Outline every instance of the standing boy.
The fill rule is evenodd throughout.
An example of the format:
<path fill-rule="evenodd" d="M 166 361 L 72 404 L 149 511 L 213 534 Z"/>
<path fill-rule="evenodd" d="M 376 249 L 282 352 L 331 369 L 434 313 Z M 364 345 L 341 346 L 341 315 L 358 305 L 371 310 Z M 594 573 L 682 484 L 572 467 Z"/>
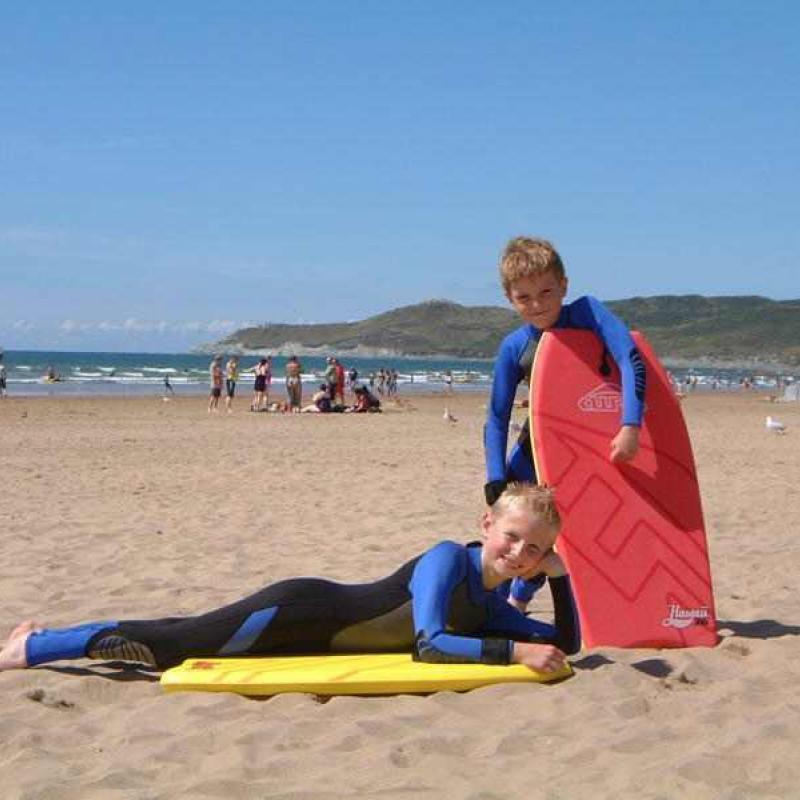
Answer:
<path fill-rule="evenodd" d="M 571 328 L 591 330 L 601 339 L 620 369 L 622 386 L 622 411 L 619 430 L 610 444 L 610 459 L 615 462 L 629 461 L 635 456 L 639 445 L 639 431 L 643 414 L 646 377 L 643 361 L 625 324 L 593 296 L 585 296 L 564 305 L 568 283 L 562 261 L 552 244 L 542 239 L 518 237 L 507 243 L 500 262 L 500 278 L 506 296 L 525 324 L 505 337 L 501 344 L 495 361 L 493 382 L 484 435 L 487 480 L 485 491 L 487 503 L 492 506 L 510 481 L 536 481 L 533 463 L 529 425 L 527 421 L 507 460 L 506 455 L 509 425 L 517 387 L 523 380 L 529 383 L 535 350 L 542 333 L 548 329 Z M 513 588 L 513 598 L 520 607 L 525 607 L 537 585 L 533 580 L 523 587 L 518 580 Z"/>

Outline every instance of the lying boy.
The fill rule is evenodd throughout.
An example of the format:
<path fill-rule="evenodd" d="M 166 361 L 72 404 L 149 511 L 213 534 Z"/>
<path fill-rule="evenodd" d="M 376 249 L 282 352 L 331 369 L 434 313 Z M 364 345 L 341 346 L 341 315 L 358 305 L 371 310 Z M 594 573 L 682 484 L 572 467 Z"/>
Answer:
<path fill-rule="evenodd" d="M 275 583 L 234 604 L 197 616 L 154 620 L 94 622 L 64 629 L 45 629 L 30 621 L 19 624 L 0 653 L 0 671 L 35 666 L 58 660 L 84 658 L 137 660 L 165 670 L 190 657 L 285 654 L 413 652 L 418 660 L 432 662 L 519 663 L 538 670 L 553 671 L 563 667 L 565 655 L 579 651 L 581 638 L 569 580 L 560 557 L 552 549 L 561 522 L 550 492 L 540 487 L 513 483 L 486 513 L 481 526 L 483 541 L 466 545 L 444 540 L 381 580 L 366 584 L 348 585 L 312 578 L 299 578 Z M 499 585 L 532 570 L 544 572 L 549 578 L 554 603 L 555 625 L 524 617 L 494 591 Z"/>

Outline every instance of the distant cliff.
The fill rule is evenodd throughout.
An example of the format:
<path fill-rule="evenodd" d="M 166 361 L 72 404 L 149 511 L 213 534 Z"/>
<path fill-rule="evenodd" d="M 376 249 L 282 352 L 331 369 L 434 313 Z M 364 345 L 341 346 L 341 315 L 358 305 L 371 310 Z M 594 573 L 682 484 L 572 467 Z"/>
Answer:
<path fill-rule="evenodd" d="M 468 307 L 442 300 L 433 300 L 392 310 L 358 322 L 305 325 L 271 324 L 239 330 L 222 340 L 197 348 L 201 352 L 224 352 L 291 354 L 303 355 L 337 353 L 362 356 L 492 358 L 502 338 L 519 324 L 518 316 L 510 309 L 491 306 Z M 663 359 L 674 362 L 710 362 L 722 364 L 800 366 L 800 300 L 775 301 L 760 297 L 709 297 L 688 295 L 640 297 L 610 302 L 606 304 L 631 327 L 645 333 Z"/>

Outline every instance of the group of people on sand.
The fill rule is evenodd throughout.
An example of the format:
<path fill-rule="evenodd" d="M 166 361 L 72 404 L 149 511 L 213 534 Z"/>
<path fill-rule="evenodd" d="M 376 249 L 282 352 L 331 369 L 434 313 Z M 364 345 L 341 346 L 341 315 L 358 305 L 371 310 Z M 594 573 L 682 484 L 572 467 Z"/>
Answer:
<path fill-rule="evenodd" d="M 393 397 L 397 395 L 398 389 L 398 379 L 399 375 L 396 369 L 390 368 L 380 368 L 377 372 L 369 374 L 369 384 L 370 388 L 374 387 L 379 395 L 383 396 L 384 394 L 388 397 Z"/>
<path fill-rule="evenodd" d="M 254 390 L 250 405 L 250 411 L 268 411 L 270 386 L 272 378 L 272 368 L 271 357 L 261 358 L 257 364 L 245 370 L 241 369 L 239 356 L 233 355 L 227 361 L 223 369 L 223 356 L 216 356 L 212 359 L 209 369 L 210 388 L 208 408 L 209 413 L 219 412 L 219 403 L 224 387 L 225 395 L 225 406 L 228 414 L 232 413 L 234 399 L 238 382 L 242 373 L 251 371 L 254 375 Z"/>
<path fill-rule="evenodd" d="M 566 305 L 567 279 L 559 254 L 548 241 L 521 236 L 508 242 L 500 260 L 501 287 L 524 323 L 503 340 L 498 351 L 484 434 L 486 508 L 480 524 L 480 540 L 464 545 L 451 540 L 441 541 L 376 582 L 354 586 L 305 577 L 276 583 L 226 607 L 191 617 L 144 620 L 108 620 L 64 628 L 47 628 L 31 620 L 16 626 L 0 654 L 0 670 L 29 667 L 64 659 L 86 658 L 137 661 L 165 669 L 189 657 L 370 652 L 411 652 L 419 661 L 440 662 L 518 663 L 545 672 L 559 669 L 581 644 L 579 621 L 566 568 L 554 547 L 561 524 L 553 489 L 537 485 L 529 432 L 524 426 L 508 457 L 506 447 L 517 386 L 529 380 L 536 343 L 543 331 L 554 328 L 583 328 L 599 335 L 621 371 L 622 401 L 619 429 L 609 444 L 609 458 L 615 462 L 630 461 L 637 453 L 645 400 L 646 376 L 643 362 L 625 325 L 594 297 L 582 297 Z M 546 581 L 553 600 L 554 621 L 546 624 L 525 614 L 531 597 Z"/>
<path fill-rule="evenodd" d="M 286 401 L 270 401 L 270 392 L 272 380 L 272 356 L 263 356 L 255 365 L 244 370 L 240 369 L 240 356 L 232 355 L 223 368 L 223 359 L 220 355 L 213 358 L 209 367 L 210 387 L 208 413 L 217 413 L 224 387 L 226 411 L 231 414 L 237 385 L 241 374 L 247 372 L 254 373 L 254 385 L 250 408 L 251 412 L 328 413 L 332 412 L 363 413 L 380 411 L 380 402 L 368 388 L 357 383 L 358 371 L 352 367 L 348 373 L 336 357 L 328 357 L 322 383 L 314 393 L 309 404 L 303 406 L 303 367 L 295 355 L 289 356 L 285 368 Z M 353 393 L 353 402 L 350 406 L 345 404 L 345 387 L 348 382 Z"/>
<path fill-rule="evenodd" d="M 357 383 L 358 371 L 352 367 L 347 373 L 340 361 L 334 357 L 328 357 L 324 378 L 324 382 L 318 385 L 317 391 L 312 395 L 311 403 L 301 408 L 302 413 L 373 413 L 381 411 L 381 404 L 379 399 L 364 385 Z M 348 406 L 345 402 L 345 388 L 347 382 L 353 394 L 353 404 Z"/>

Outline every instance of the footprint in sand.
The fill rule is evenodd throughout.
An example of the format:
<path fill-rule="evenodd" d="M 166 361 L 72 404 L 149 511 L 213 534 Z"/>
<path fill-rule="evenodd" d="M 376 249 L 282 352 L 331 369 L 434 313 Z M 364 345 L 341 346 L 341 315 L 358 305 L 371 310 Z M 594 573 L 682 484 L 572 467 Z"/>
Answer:
<path fill-rule="evenodd" d="M 25 695 L 28 699 L 42 704 L 47 707 L 65 710 L 76 707 L 74 702 L 61 698 L 40 688 L 27 691 Z"/>
<path fill-rule="evenodd" d="M 751 650 L 748 646 L 740 642 L 729 639 L 723 642 L 720 649 L 727 654 L 736 657 L 744 657 L 750 654 Z"/>

